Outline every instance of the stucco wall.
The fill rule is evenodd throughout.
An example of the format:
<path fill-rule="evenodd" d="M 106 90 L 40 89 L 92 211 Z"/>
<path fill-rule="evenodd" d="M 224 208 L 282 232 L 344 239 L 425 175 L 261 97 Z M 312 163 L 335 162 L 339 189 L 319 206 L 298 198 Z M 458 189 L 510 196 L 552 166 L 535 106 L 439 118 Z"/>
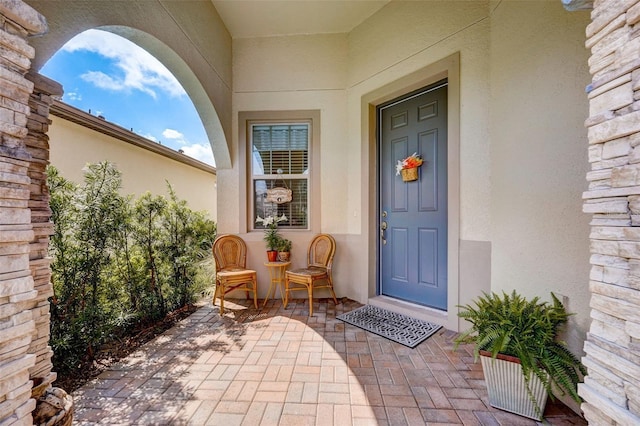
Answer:
<path fill-rule="evenodd" d="M 567 338 L 573 351 L 580 354 L 588 323 L 588 218 L 581 213 L 580 195 L 585 187 L 583 176 L 587 170 L 584 119 L 587 115 L 587 101 L 584 89 L 590 78 L 586 66 L 588 54 L 584 46 L 584 29 L 589 21 L 589 12 L 566 12 L 560 2 L 404 2 L 392 3 L 350 34 L 349 116 L 360 116 L 359 97 L 455 52 L 460 51 L 460 93 L 459 220 L 461 247 L 474 247 L 474 251 L 460 250 L 459 303 L 464 303 L 481 290 L 501 291 L 515 289 L 528 296 L 538 295 L 548 300 L 550 290 L 569 297 L 568 308 L 578 314 L 571 319 L 575 326 Z M 362 135 L 362 125 L 350 118 L 350 139 L 355 140 Z M 368 195 L 366 191 L 350 186 L 349 202 Z M 490 266 L 476 263 L 479 257 L 492 261 Z M 468 268 L 475 268 L 485 275 L 466 273 Z M 371 281 L 376 270 L 368 269 Z"/>
<path fill-rule="evenodd" d="M 456 52 L 460 52 L 462 73 L 461 88 L 463 120 L 461 126 L 463 203 L 462 238 L 484 240 L 488 239 L 489 194 L 490 188 L 484 184 L 488 179 L 488 153 L 486 149 L 488 112 L 486 107 L 488 96 L 488 10 L 486 2 L 392 2 L 381 11 L 355 29 L 349 36 L 350 53 L 349 62 L 349 116 L 355 118 L 360 116 L 360 99 L 363 95 Z M 358 207 L 361 194 L 359 183 L 360 169 L 352 170 L 354 185 L 349 186 L 349 201 Z M 349 138 L 359 141 L 361 130 L 358 120 L 351 119 Z M 348 231 L 359 233 L 361 228 L 359 219 L 350 218 Z M 357 162 L 361 154 L 358 150 L 351 153 L 350 162 Z"/>
<path fill-rule="evenodd" d="M 588 114 L 588 103 L 584 88 L 591 81 L 587 67 L 588 51 L 584 46 L 586 25 L 590 22 L 589 12 L 566 12 L 559 2 L 502 2 L 492 15 L 491 48 L 491 138 L 492 224 L 491 231 L 493 247 L 492 290 L 500 292 L 515 289 L 528 296 L 539 296 L 548 301 L 550 291 L 568 297 L 568 309 L 576 314 L 572 319 L 571 335 L 565 336 L 575 353 L 581 353 L 583 340 L 589 325 L 589 216 L 582 213 L 581 194 L 587 187 L 584 177 L 588 169 L 587 154 L 587 134 L 583 123 Z"/>
<path fill-rule="evenodd" d="M 529 295 L 546 295 L 550 289 L 569 296 L 569 309 L 579 313 L 574 318 L 574 335 L 569 337 L 574 352 L 579 351 L 582 326 L 589 320 L 584 311 L 587 305 L 586 220 L 576 199 L 586 185 L 581 181 L 587 167 L 584 161 L 585 133 L 581 125 L 586 113 L 586 101 L 582 89 L 588 81 L 583 29 L 589 21 L 587 12 L 566 13 L 557 1 L 506 1 L 448 2 L 393 2 L 348 35 L 292 37 L 280 39 L 251 39 L 234 41 L 234 114 L 228 109 L 230 76 L 204 63 L 216 49 L 187 49 L 194 57 L 188 60 L 212 89 L 207 93 L 219 93 L 225 126 L 240 111 L 275 109 L 317 109 L 321 110 L 322 144 L 320 230 L 336 234 L 339 242 L 336 280 L 338 293 L 363 301 L 370 295 L 375 276 L 375 219 L 369 211 L 376 206 L 368 181 L 374 178 L 375 163 L 369 143 L 370 116 L 361 99 L 402 79 L 430 69 L 430 65 L 459 52 L 460 56 L 459 93 L 459 157 L 450 160 L 459 162 L 459 214 L 461 258 L 480 250 L 491 267 L 491 290 L 517 289 Z M 74 2 L 76 23 L 56 22 L 57 50 L 66 35 L 74 35 L 80 27 L 114 23 L 146 26 L 150 33 L 161 32 L 156 25 L 169 10 L 94 10 L 105 2 Z M 238 155 L 237 122 L 233 122 L 232 168 L 223 173 L 225 197 L 218 204 L 225 216 L 224 231 L 237 232 L 247 227 L 244 189 L 240 189 L 245 167 Z M 184 26 L 195 40 L 185 45 L 206 47 L 208 31 L 199 31 L 210 22 L 187 9 L 207 2 L 175 2 L 172 15 L 180 22 L 198 21 Z M 253 265 L 264 259 L 260 233 L 247 234 Z M 61 2 L 31 2 L 50 6 L 51 17 L 64 7 Z M 275 57 L 286 60 L 264 66 L 251 59 Z M 473 274 L 466 283 L 461 277 L 460 290 L 477 288 Z M 287 60 L 300 53 L 304 60 L 294 68 Z M 304 247 L 297 245 L 293 264 L 300 263 Z M 162 28 L 164 40 L 173 47 L 172 32 Z M 211 47 L 222 47 L 223 60 L 230 53 L 224 42 Z M 307 233 L 298 233 L 298 242 L 307 239 Z M 213 84 L 205 77 L 214 72 Z M 154 21 L 152 11 L 163 16 Z M 224 40 L 229 35 L 220 27 Z M 190 38 L 183 32 L 177 39 Z M 145 5 L 162 6 L 157 1 Z"/>
<path fill-rule="evenodd" d="M 459 228 L 459 235 L 450 235 L 450 247 L 454 248 L 455 255 L 450 251 L 448 315 L 443 316 L 433 312 L 433 319 L 452 329 L 458 329 L 456 305 L 461 302 L 460 294 L 469 298 L 489 288 L 489 265 L 475 265 L 481 268 L 465 275 L 474 277 L 474 282 L 458 282 L 458 274 L 465 276 L 463 269 L 472 263 L 458 253 L 458 238 L 465 240 L 490 241 L 490 215 L 489 124 L 489 35 L 490 23 L 488 2 L 392 2 L 378 13 L 358 27 L 349 35 L 350 51 L 349 96 L 349 136 L 356 149 L 349 151 L 351 162 L 365 155 L 370 158 L 361 170 L 355 170 L 349 186 L 349 203 L 362 206 L 361 210 L 369 213 L 357 224 L 351 221 L 353 231 L 364 230 L 361 241 L 362 249 L 370 253 L 369 259 L 356 264 L 360 269 L 353 276 L 367 277 L 368 287 L 363 287 L 369 297 L 375 295 L 376 265 L 375 259 L 377 234 L 374 230 L 379 220 L 375 213 L 376 207 L 375 192 L 367 189 L 375 178 L 375 151 L 371 116 L 366 126 L 357 120 L 367 119 L 361 99 L 378 98 L 378 103 L 399 95 L 397 86 L 410 85 L 414 88 L 434 72 L 429 67 L 453 55 L 459 55 L 459 70 L 454 70 L 456 86 L 450 96 L 457 97 L 459 126 L 449 131 L 451 140 L 456 132 L 459 151 L 449 153 L 450 170 L 460 170 L 454 176 L 450 176 L 449 207 L 453 214 L 449 214 L 449 226 Z M 490 243 L 467 245 L 483 250 L 477 255 L 483 258 L 490 257 Z M 362 298 L 363 285 L 356 288 Z M 459 251 L 472 255 L 474 250 Z"/>
<path fill-rule="evenodd" d="M 588 320 L 588 219 L 581 211 L 580 194 L 585 189 L 584 176 L 587 168 L 583 122 L 588 110 L 584 87 L 589 82 L 584 45 L 584 29 L 589 21 L 589 12 L 566 12 L 559 1 L 478 2 L 392 2 L 348 34 L 234 40 L 234 118 L 238 111 L 298 109 L 321 109 L 321 231 L 334 233 L 338 240 L 336 279 L 338 295 L 351 297 L 363 302 L 375 295 L 377 227 L 375 183 L 375 123 L 366 102 L 384 97 L 399 87 L 410 87 L 429 77 L 434 65 L 459 54 L 459 70 L 455 70 L 459 153 L 448 161 L 459 170 L 450 200 L 460 238 L 451 241 L 457 252 L 449 284 L 455 290 L 445 322 L 448 327 L 458 329 L 455 304 L 465 303 L 481 291 L 515 289 L 526 295 L 547 298 L 550 290 L 569 297 L 569 309 L 578 314 L 571 320 L 577 326 L 568 338 L 575 353 L 581 351 Z M 230 233 L 245 230 L 248 219 L 243 213 L 244 188 L 225 194 L 223 228 Z M 239 161 L 232 171 L 218 172 L 224 188 L 243 188 L 241 179 L 246 167 Z M 260 234 L 249 233 L 250 257 L 260 263 L 265 253 Z M 303 254 L 305 247 L 294 243 L 294 264 Z M 233 126 L 235 150 L 238 143 L 236 121 Z"/>
<path fill-rule="evenodd" d="M 217 215 L 216 182 L 216 175 L 179 162 L 77 124 L 56 116 L 51 116 L 52 123 L 49 129 L 51 164 L 58 168 L 64 177 L 78 183 L 83 181 L 83 169 L 86 164 L 107 161 L 113 162 L 122 173 L 123 186 L 122 193 L 140 195 L 147 191 L 160 195 L 167 195 L 166 180 L 170 182 L 179 197 L 187 201 L 192 210 L 206 211 L 211 219 L 216 220 Z"/>
<path fill-rule="evenodd" d="M 342 209 L 331 208 L 345 205 L 347 195 L 343 190 L 346 177 L 346 163 L 343 155 L 334 155 L 347 147 L 346 124 L 347 120 L 345 83 L 347 68 L 347 45 L 346 34 L 293 37 L 275 37 L 256 39 L 240 39 L 234 41 L 234 121 L 234 140 L 237 140 L 237 111 L 297 110 L 321 109 L 321 146 L 319 154 L 324 160 L 321 165 L 322 171 L 321 191 L 323 195 L 320 212 L 323 231 L 337 233 L 347 232 Z M 236 220 L 245 221 L 242 211 L 236 216 L 227 218 L 230 228 L 243 228 Z M 234 168 L 240 159 L 234 154 Z M 239 164 L 240 170 L 244 173 L 244 164 Z"/>
<path fill-rule="evenodd" d="M 238 129 L 243 123 L 238 123 L 238 111 L 255 111 L 320 110 L 320 149 L 311 155 L 320 155 L 320 180 L 314 183 L 321 193 L 319 204 L 314 206 L 313 214 L 320 216 L 319 226 L 309 231 L 289 231 L 282 234 L 293 241 L 292 258 L 293 266 L 302 266 L 305 260 L 307 245 L 313 235 L 319 232 L 333 233 L 338 239 L 339 258 L 336 258 L 336 278 L 342 282 L 348 282 L 348 259 L 349 245 L 344 243 L 342 236 L 347 230 L 344 218 L 347 194 L 344 190 L 347 177 L 345 156 L 341 154 L 348 146 L 345 84 L 346 80 L 348 47 L 346 34 L 332 34 L 328 35 L 242 39 L 234 40 L 233 48 L 234 84 L 234 137 L 233 170 L 218 170 L 219 185 L 225 189 L 220 202 L 219 229 L 223 232 L 241 232 L 248 245 L 248 264 L 260 265 L 267 260 L 261 231 L 245 233 L 253 220 L 247 216 L 244 185 L 247 169 L 246 158 L 238 154 Z M 266 268 L 256 266 L 261 293 L 266 293 L 268 276 Z M 350 294 L 341 289 L 340 296 Z"/>
<path fill-rule="evenodd" d="M 338 293 L 364 301 L 372 295 L 370 285 L 375 282 L 375 271 L 371 272 L 371 256 L 376 254 L 369 246 L 370 209 L 375 209 L 375 199 L 369 197 L 367 186 L 376 174 L 362 165 L 370 158 L 369 147 L 362 145 L 362 119 L 361 98 L 369 92 L 458 51 L 462 51 L 465 78 L 463 82 L 466 98 L 464 109 L 467 119 L 464 124 L 468 135 L 464 155 L 469 164 L 464 173 L 473 173 L 466 181 L 469 238 L 488 240 L 489 221 L 488 150 L 486 149 L 488 112 L 485 106 L 488 98 L 488 8 L 485 2 L 473 3 L 471 7 L 449 2 L 393 2 L 348 35 L 328 35 L 234 40 L 234 118 L 237 111 L 297 109 L 321 109 L 321 153 L 322 201 L 319 211 L 322 231 L 336 234 L 339 244 L 339 255 L 335 271 L 341 286 Z M 233 191 L 229 194 L 226 189 L 240 186 L 237 176 L 245 170 L 242 164 L 234 165 L 235 172 L 219 170 L 218 176 L 225 189 L 225 214 L 220 214 L 220 227 L 231 232 L 243 229 L 245 217 Z M 246 239 L 260 241 L 258 237 L 248 234 Z"/>

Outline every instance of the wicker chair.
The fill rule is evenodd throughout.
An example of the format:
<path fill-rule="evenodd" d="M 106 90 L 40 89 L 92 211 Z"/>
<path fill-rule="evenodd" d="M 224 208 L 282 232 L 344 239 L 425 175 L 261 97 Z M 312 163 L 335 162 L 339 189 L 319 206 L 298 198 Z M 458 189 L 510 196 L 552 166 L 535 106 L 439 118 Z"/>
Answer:
<path fill-rule="evenodd" d="M 308 250 L 308 264 L 306 268 L 292 270 L 285 273 L 285 297 L 284 306 L 287 307 L 290 291 L 297 291 L 306 290 L 308 294 L 309 304 L 309 316 L 313 316 L 313 289 L 328 288 L 333 298 L 335 304 L 337 304 L 336 296 L 334 291 L 331 272 L 333 259 L 335 254 L 336 246 L 335 240 L 331 235 L 325 234 L 319 234 L 310 242 Z M 323 282 L 323 285 L 318 285 L 319 282 Z"/>
<path fill-rule="evenodd" d="M 240 237 L 233 235 L 223 235 L 216 239 L 213 246 L 213 254 L 216 266 L 216 286 L 212 302 L 214 306 L 217 296 L 220 300 L 220 315 L 224 315 L 224 298 L 227 293 L 236 290 L 245 290 L 247 299 L 249 298 L 249 292 L 253 292 L 254 307 L 258 309 L 257 300 L 257 275 L 255 270 L 246 269 L 246 244 Z"/>

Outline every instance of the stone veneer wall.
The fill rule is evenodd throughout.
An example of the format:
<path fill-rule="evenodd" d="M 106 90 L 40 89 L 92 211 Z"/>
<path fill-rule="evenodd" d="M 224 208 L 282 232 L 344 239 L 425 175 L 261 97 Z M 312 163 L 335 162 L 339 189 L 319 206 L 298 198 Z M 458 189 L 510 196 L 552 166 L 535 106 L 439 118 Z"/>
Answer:
<path fill-rule="evenodd" d="M 49 319 L 46 298 L 50 294 L 48 265 L 46 258 L 46 240 L 49 229 L 46 225 L 34 225 L 31 221 L 40 223 L 46 216 L 46 212 L 42 213 L 45 198 L 42 194 L 42 177 L 38 146 L 43 144 L 34 141 L 38 136 L 29 135 L 29 147 L 25 142 L 29 127 L 42 118 L 29 118 L 30 108 L 39 109 L 35 99 L 30 104 L 34 83 L 25 78 L 35 53 L 26 37 L 47 31 L 46 19 L 20 0 L 1 0 L 0 5 L 0 425 L 19 424 L 32 424 L 32 412 L 37 402 L 32 396 L 34 379 L 41 384 L 36 389 L 36 395 L 56 377 L 51 371 L 51 351 L 48 347 Z M 31 167 L 34 160 L 37 167 Z"/>
<path fill-rule="evenodd" d="M 51 122 L 49 118 L 49 111 L 55 97 L 63 96 L 62 85 L 39 74 L 30 74 L 26 77 L 34 83 L 34 90 L 29 99 L 30 114 L 27 122 L 28 134 L 24 141 L 26 149 L 31 157 L 28 173 L 30 181 L 30 196 L 28 205 L 31 213 L 31 222 L 34 238 L 30 241 L 29 264 L 34 283 L 34 289 L 38 293 L 25 307 L 31 311 L 37 332 L 30 345 L 29 352 L 36 355 L 35 365 L 30 370 L 30 377 L 34 382 L 32 396 L 37 399 L 56 378 L 56 374 L 51 371 L 53 366 L 51 360 L 53 353 L 49 345 L 50 333 L 50 304 L 48 298 L 53 296 L 53 287 L 51 281 L 50 257 L 48 255 L 49 238 L 54 232 L 49 203 L 50 197 L 46 181 L 46 168 L 49 163 L 49 139 L 47 135 L 48 127 Z"/>
<path fill-rule="evenodd" d="M 592 323 L 584 347 L 586 355 L 583 361 L 588 370 L 588 375 L 578 391 L 585 401 L 582 406 L 586 419 L 594 425 L 640 425 L 640 0 L 595 0 L 592 15 L 592 21 L 586 31 L 586 45 L 592 52 L 589 65 L 593 80 L 587 90 L 590 101 L 590 116 L 586 122 L 589 142 L 588 157 L 592 167 L 587 176 L 589 186 L 584 195 L 584 211 L 593 214 L 590 239 L 591 245 L 591 271 L 590 280 Z"/>

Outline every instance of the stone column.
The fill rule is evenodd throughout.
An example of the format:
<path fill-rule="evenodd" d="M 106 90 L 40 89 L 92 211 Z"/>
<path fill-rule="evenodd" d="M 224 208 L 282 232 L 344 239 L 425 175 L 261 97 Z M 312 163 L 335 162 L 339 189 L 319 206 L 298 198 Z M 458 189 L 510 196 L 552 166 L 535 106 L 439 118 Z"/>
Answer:
<path fill-rule="evenodd" d="M 35 316 L 32 308 L 38 295 L 30 267 L 30 246 L 34 238 L 31 212 L 29 207 L 31 188 L 29 170 L 32 157 L 23 141 L 27 134 L 27 118 L 29 114 L 29 98 L 33 90 L 33 83 L 25 78 L 35 53 L 26 40 L 28 36 L 46 32 L 47 26 L 43 16 L 19 0 L 0 2 L 0 321 L 0 424 L 32 425 L 32 411 L 37 403 L 32 397 L 32 383 L 29 371 L 35 368 L 37 355 L 31 351 L 34 342 L 38 342 Z"/>
<path fill-rule="evenodd" d="M 590 239 L 591 248 L 590 301 L 592 323 L 585 344 L 586 355 L 583 361 L 588 370 L 588 375 L 578 391 L 585 401 L 582 405 L 585 417 L 592 425 L 640 425 L 640 2 L 636 0 L 595 0 L 592 21 L 586 31 L 586 45 L 592 53 L 588 63 L 593 79 L 587 90 L 590 101 L 590 115 L 586 122 L 589 143 L 588 154 L 591 170 L 587 175 L 588 189 L 584 194 L 584 211 L 593 215 Z"/>
<path fill-rule="evenodd" d="M 48 255 L 49 236 L 54 233 L 49 204 L 50 197 L 46 183 L 46 167 L 49 163 L 49 146 L 47 133 L 50 122 L 49 111 L 55 97 L 61 97 L 63 92 L 61 84 L 38 74 L 28 74 L 27 78 L 34 83 L 34 90 L 29 99 L 30 114 L 27 122 L 28 134 L 25 140 L 25 147 L 31 158 L 28 170 L 30 181 L 30 190 L 29 207 L 31 214 L 31 223 L 34 237 L 30 242 L 29 260 L 31 273 L 37 295 L 31 302 L 29 308 L 31 310 L 36 329 L 36 334 L 30 345 L 29 353 L 36 354 L 36 363 L 30 371 L 30 377 L 34 382 L 32 396 L 37 399 L 57 377 L 52 371 L 52 364 L 51 360 L 53 353 L 49 345 L 50 331 L 50 310 L 49 297 L 53 297 L 53 287 L 51 281 L 50 259 Z"/>

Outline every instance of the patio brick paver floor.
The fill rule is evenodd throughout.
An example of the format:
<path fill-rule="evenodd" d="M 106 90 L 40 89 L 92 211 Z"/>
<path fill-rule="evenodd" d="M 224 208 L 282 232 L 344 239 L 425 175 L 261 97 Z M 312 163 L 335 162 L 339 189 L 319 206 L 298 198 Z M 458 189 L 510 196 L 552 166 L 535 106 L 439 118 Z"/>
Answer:
<path fill-rule="evenodd" d="M 322 298 L 314 308 L 314 317 L 308 318 L 308 306 L 305 300 L 295 300 L 284 310 L 280 300 L 269 301 L 264 309 L 255 310 L 244 300 L 226 300 L 224 318 L 208 301 L 193 314 L 73 393 L 75 405 L 74 424 L 145 425 L 362 425 L 537 425 L 534 421 L 489 407 L 480 363 L 474 364 L 470 346 L 452 350 L 455 333 L 442 329 L 414 350 L 336 320 L 335 316 L 362 306 L 345 298 L 338 306 Z M 585 421 L 562 405 L 549 403 L 545 418 L 552 425 L 586 425 Z"/>

